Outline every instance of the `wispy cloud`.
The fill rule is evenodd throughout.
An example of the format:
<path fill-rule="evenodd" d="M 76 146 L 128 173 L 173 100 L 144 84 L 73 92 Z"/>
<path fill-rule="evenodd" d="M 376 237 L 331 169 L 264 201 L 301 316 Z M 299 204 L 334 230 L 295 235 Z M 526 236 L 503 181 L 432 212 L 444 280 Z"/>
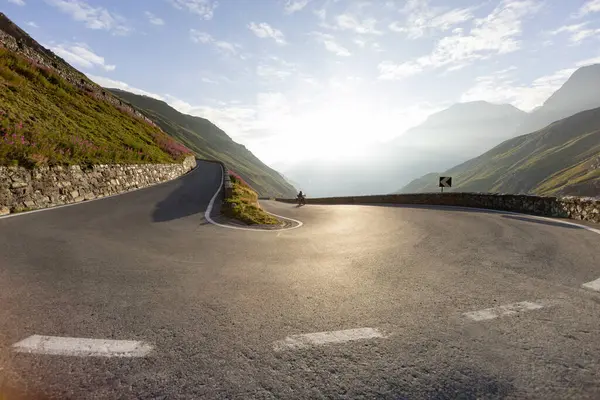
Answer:
<path fill-rule="evenodd" d="M 105 8 L 101 7 L 94 7 L 90 5 L 83 0 L 46 0 L 47 3 L 57 8 L 64 13 L 68 14 L 75 20 L 84 23 L 86 27 L 96 30 L 104 30 L 109 31 L 116 35 L 125 35 L 131 32 L 132 28 L 127 25 L 126 19 L 116 14 L 112 13 Z"/>
<path fill-rule="evenodd" d="M 213 36 L 208 33 L 196 30 L 197 29 L 190 29 L 189 33 L 190 35 L 190 39 L 195 43 L 207 44 L 211 44 L 223 53 L 234 55 L 238 53 L 238 49 L 242 47 L 240 45 L 220 40 L 216 40 Z"/>
<path fill-rule="evenodd" d="M 576 68 L 567 68 L 558 70 L 550 74 L 539 77 L 527 85 L 514 83 L 519 73 L 515 67 L 502 70 L 489 75 L 479 77 L 475 79 L 475 85 L 468 89 L 462 96 L 460 101 L 468 101 L 483 100 L 495 103 L 510 103 L 519 108 L 526 111 L 530 111 L 536 107 L 544 103 L 547 98 L 564 84 L 568 78 L 572 75 Z"/>
<path fill-rule="evenodd" d="M 144 15 L 145 15 L 150 23 L 154 25 L 163 25 L 165 24 L 164 20 L 156 16 L 152 13 L 148 11 L 145 11 Z"/>
<path fill-rule="evenodd" d="M 592 13 L 600 12 L 600 0 L 589 0 L 583 4 L 578 11 L 575 16 L 578 17 L 582 17 Z"/>
<path fill-rule="evenodd" d="M 339 56 L 347 57 L 351 55 L 350 51 L 346 48 L 338 43 L 336 41 L 333 35 L 320 32 L 312 32 L 311 35 L 316 38 L 317 41 L 324 45 L 325 49 Z"/>
<path fill-rule="evenodd" d="M 35 28 L 39 28 L 39 25 L 37 24 L 33 21 L 29 21 L 28 23 L 27 21 L 27 26 L 29 26 Z"/>
<path fill-rule="evenodd" d="M 90 74 L 85 75 L 94 82 L 103 87 L 108 88 L 114 88 L 124 90 L 132 93 L 147 96 L 159 100 L 163 101 L 167 100 L 163 96 L 140 89 L 133 87 L 126 83 L 121 81 L 111 79 L 106 77 L 98 76 Z"/>
<path fill-rule="evenodd" d="M 569 40 L 574 44 L 580 44 L 584 40 L 595 36 L 600 34 L 600 28 L 588 28 L 589 22 L 583 22 L 583 23 L 568 25 L 563 26 L 555 30 L 550 32 L 551 35 L 557 35 L 563 33 L 567 33 L 570 35 Z"/>
<path fill-rule="evenodd" d="M 306 5 L 311 1 L 309 0 L 286 0 L 284 6 L 284 13 L 287 14 L 292 14 L 296 12 L 300 11 L 306 7 Z"/>
<path fill-rule="evenodd" d="M 107 71 L 113 71 L 117 67 L 114 65 L 106 64 L 104 57 L 100 56 L 93 52 L 90 47 L 83 43 L 76 43 L 71 45 L 61 44 L 54 46 L 49 46 L 50 49 L 56 54 L 75 66 L 83 68 L 90 68 L 99 67 Z"/>
<path fill-rule="evenodd" d="M 600 56 L 595 57 L 582 60 L 576 63 L 577 68 L 578 67 L 581 67 L 596 64 L 600 64 Z"/>
<path fill-rule="evenodd" d="M 257 37 L 262 38 L 270 38 L 274 40 L 277 44 L 284 45 L 287 43 L 285 39 L 284 34 L 279 30 L 272 27 L 266 23 L 259 23 L 251 22 L 248 27 Z"/>
<path fill-rule="evenodd" d="M 371 34 L 380 35 L 383 33 L 376 29 L 377 20 L 373 18 L 368 18 L 361 20 L 357 17 L 349 13 L 345 13 L 335 17 L 335 22 L 337 27 L 342 30 L 349 30 L 361 34 Z"/>
<path fill-rule="evenodd" d="M 9 3 L 11 3 L 21 6 L 25 6 L 26 4 L 24 0 L 8 0 Z"/>
<path fill-rule="evenodd" d="M 401 79 L 428 69 L 433 69 L 445 66 L 450 68 L 469 65 L 476 60 L 487 59 L 494 55 L 506 54 L 518 50 L 521 45 L 520 37 L 524 18 L 536 12 L 540 6 L 537 0 L 503 0 L 487 17 L 474 20 L 468 34 L 464 34 L 460 31 L 456 31 L 452 34 L 441 39 L 436 44 L 433 51 L 429 54 L 407 62 L 395 63 L 391 61 L 385 61 L 379 64 L 380 79 Z"/>
<path fill-rule="evenodd" d="M 216 9 L 219 3 L 215 0 L 169 0 L 172 5 L 178 9 L 184 9 L 193 14 L 197 15 L 206 20 L 209 20 L 213 18 L 215 9 Z"/>
<path fill-rule="evenodd" d="M 284 80 L 296 73 L 296 68 L 295 64 L 286 61 L 278 57 L 272 56 L 266 59 L 261 61 L 257 66 L 256 71 L 257 76 L 264 79 L 268 81 L 279 81 Z"/>
<path fill-rule="evenodd" d="M 430 7 L 428 0 L 409 0 L 402 11 L 407 16 L 404 22 L 395 21 L 389 25 L 389 29 L 396 32 L 406 33 L 408 38 L 415 39 L 424 36 L 429 32 L 442 31 L 447 31 L 458 25 L 469 21 L 474 18 L 471 8 L 458 8 L 449 10 L 442 7 Z"/>

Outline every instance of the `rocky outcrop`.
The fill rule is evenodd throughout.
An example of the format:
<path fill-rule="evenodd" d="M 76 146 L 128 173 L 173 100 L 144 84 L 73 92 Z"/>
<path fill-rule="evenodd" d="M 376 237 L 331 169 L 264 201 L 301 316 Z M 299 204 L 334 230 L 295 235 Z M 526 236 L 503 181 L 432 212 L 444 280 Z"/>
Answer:
<path fill-rule="evenodd" d="M 596 198 L 572 197 L 546 197 L 522 195 L 467 193 L 424 193 L 420 194 L 401 194 L 366 196 L 318 198 L 306 198 L 307 204 L 409 204 L 455 206 L 490 209 L 561 218 L 567 218 L 600 223 L 600 199 Z M 296 199 L 285 199 L 277 198 L 279 202 L 295 203 Z"/>
<path fill-rule="evenodd" d="M 149 164 L 127 165 L 97 165 L 87 168 L 83 168 L 79 166 L 58 166 L 37 168 L 32 170 L 21 167 L 8 167 L 0 166 L 0 215 L 27 210 L 43 208 L 95 199 L 149 186 L 176 178 L 188 172 L 196 166 L 196 159 L 192 155 L 179 164 Z"/>

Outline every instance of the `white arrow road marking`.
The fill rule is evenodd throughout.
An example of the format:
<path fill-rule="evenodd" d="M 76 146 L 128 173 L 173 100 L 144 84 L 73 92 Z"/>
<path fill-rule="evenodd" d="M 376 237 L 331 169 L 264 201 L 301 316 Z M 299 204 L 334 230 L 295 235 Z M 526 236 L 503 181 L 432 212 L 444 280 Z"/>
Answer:
<path fill-rule="evenodd" d="M 11 346 L 15 352 L 54 355 L 79 356 L 116 357 L 144 357 L 152 351 L 153 347 L 147 343 L 139 341 L 121 340 L 95 339 L 64 337 L 47 336 L 33 335 Z"/>
<path fill-rule="evenodd" d="M 584 288 L 600 292 L 600 277 L 599 279 L 589 282 L 582 284 L 582 288 L 583 286 Z"/>
<path fill-rule="evenodd" d="M 535 310 L 543 308 L 545 306 L 540 302 L 536 303 L 532 302 L 524 301 L 522 302 L 514 303 L 486 309 L 464 313 L 462 314 L 466 317 L 475 321 L 482 321 L 515 314 L 527 311 Z"/>
<path fill-rule="evenodd" d="M 350 341 L 363 340 L 378 338 L 386 338 L 378 329 L 370 328 L 359 328 L 357 329 L 352 329 L 336 331 L 322 332 L 294 335 L 286 337 L 285 339 L 274 342 L 273 346 L 275 351 L 290 350 L 305 348 L 313 346 L 341 343 Z"/>

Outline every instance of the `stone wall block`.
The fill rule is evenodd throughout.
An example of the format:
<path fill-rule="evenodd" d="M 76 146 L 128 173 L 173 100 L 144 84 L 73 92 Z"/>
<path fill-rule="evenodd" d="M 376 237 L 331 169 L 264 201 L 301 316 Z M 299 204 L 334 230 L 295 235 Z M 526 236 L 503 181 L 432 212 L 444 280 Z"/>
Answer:
<path fill-rule="evenodd" d="M 148 186 L 176 178 L 196 167 L 196 161 L 194 157 L 188 157 L 180 164 L 107 165 L 96 165 L 90 168 L 82 168 L 76 165 L 66 167 L 60 166 L 44 167 L 28 170 L 22 167 L 7 166 L 0 166 L 0 214 L 30 209 L 42 208 L 90 200 Z"/>

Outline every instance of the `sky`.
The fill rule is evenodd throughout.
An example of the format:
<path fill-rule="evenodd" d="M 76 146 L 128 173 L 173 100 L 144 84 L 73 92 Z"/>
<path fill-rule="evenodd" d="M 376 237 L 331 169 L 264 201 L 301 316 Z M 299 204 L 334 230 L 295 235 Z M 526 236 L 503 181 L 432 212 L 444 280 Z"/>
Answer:
<path fill-rule="evenodd" d="M 1 11 L 41 43 L 103 86 L 119 88 L 163 100 L 182 112 L 210 119 L 236 141 L 243 144 L 265 163 L 285 171 L 286 166 L 314 159 L 357 156 L 370 145 L 387 142 L 424 121 L 431 114 L 458 102 L 481 100 L 511 104 L 527 112 L 542 104 L 578 67 L 600 62 L 600 0 L 217 0 L 0 0 Z"/>

